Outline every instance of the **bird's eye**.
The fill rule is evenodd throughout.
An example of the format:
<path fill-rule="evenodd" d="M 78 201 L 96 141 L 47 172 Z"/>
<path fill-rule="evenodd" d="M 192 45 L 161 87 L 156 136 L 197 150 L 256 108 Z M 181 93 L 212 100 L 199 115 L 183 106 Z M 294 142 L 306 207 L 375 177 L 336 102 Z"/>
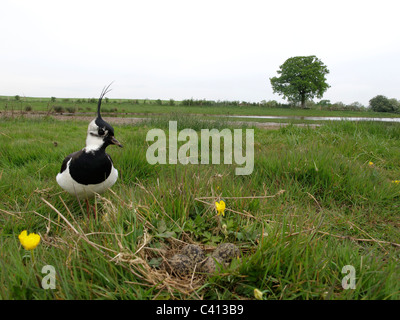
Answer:
<path fill-rule="evenodd" d="M 105 131 L 101 128 L 98 129 L 98 134 L 101 136 L 105 134 Z"/>

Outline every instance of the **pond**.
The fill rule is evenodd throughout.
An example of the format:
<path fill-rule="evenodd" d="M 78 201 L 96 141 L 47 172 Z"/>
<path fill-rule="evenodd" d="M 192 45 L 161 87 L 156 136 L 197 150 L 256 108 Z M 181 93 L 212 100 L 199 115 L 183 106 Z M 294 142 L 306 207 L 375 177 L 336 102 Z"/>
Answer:
<path fill-rule="evenodd" d="M 310 120 L 319 121 L 323 120 L 330 121 L 371 121 L 394 122 L 399 122 L 400 124 L 400 117 L 398 118 L 381 118 L 359 117 L 320 117 L 298 116 L 248 116 L 233 115 L 228 117 L 236 118 L 240 118 L 263 119 L 277 119 L 300 120 Z"/>

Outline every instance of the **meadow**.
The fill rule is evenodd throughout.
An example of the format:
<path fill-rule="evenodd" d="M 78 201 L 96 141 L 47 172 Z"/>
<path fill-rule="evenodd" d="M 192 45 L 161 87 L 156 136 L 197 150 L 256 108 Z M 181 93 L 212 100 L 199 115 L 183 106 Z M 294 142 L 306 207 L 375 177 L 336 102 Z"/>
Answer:
<path fill-rule="evenodd" d="M 195 100 L 191 106 L 184 103 L 185 101 L 178 101 L 139 99 L 106 99 L 102 105 L 102 112 L 111 116 L 126 117 L 149 117 L 163 115 L 168 115 L 172 113 L 181 114 L 192 114 L 201 115 L 204 117 L 215 117 L 231 115 L 264 116 L 293 116 L 332 117 L 400 117 L 400 113 L 374 112 L 366 108 L 353 108 L 350 106 L 336 110 L 330 107 L 324 107 L 317 105 L 313 105 L 308 109 L 294 108 L 287 105 L 275 106 L 275 104 L 261 103 L 254 103 L 234 101 L 207 101 Z M 86 99 L 39 98 L 25 97 L 21 97 L 17 100 L 13 97 L 0 96 L 0 112 L 8 114 L 33 113 L 40 113 L 50 115 L 55 113 L 70 114 L 92 114 L 96 112 L 97 104 L 97 99 L 92 98 Z M 263 119 L 262 121 L 272 121 L 276 122 L 278 120 L 267 120 Z"/>
<path fill-rule="evenodd" d="M 325 122 L 319 127 L 289 125 L 275 130 L 267 130 L 249 125 L 244 128 L 254 129 L 255 139 L 254 172 L 247 176 L 235 176 L 235 165 L 222 164 L 218 165 L 150 165 L 146 159 L 146 134 L 152 128 L 167 129 L 168 120 L 178 120 L 178 129 L 191 128 L 198 131 L 202 128 L 239 128 L 222 117 L 213 121 L 201 121 L 198 117 L 181 115 L 155 118 L 135 125 L 113 124 L 112 118 L 105 118 L 114 126 L 116 137 L 124 146 L 123 150 L 112 146 L 107 149 L 119 171 L 119 179 L 112 189 L 92 201 L 98 215 L 87 217 L 85 205 L 63 191 L 54 180 L 65 156 L 83 147 L 88 123 L 83 121 L 58 121 L 50 116 L 34 119 L 22 116 L 0 118 L 0 299 L 255 299 L 254 289 L 261 290 L 264 299 L 274 300 L 309 299 L 323 300 L 400 299 L 400 214 L 400 125 L 395 123 L 347 122 Z M 185 277 L 176 276 L 165 269 L 164 262 L 187 243 L 197 243 L 208 253 L 222 242 L 231 242 L 239 247 L 241 254 L 230 265 L 215 273 L 194 273 Z M 40 234 L 41 241 L 38 247 L 30 252 L 21 247 L 18 236 L 24 229 Z M 56 289 L 42 289 L 42 267 L 50 264 L 56 271 Z M 354 289 L 343 289 L 343 266 L 354 266 L 356 280 Z M 223 199 L 226 204 L 225 216 L 217 215 L 214 203 Z"/>

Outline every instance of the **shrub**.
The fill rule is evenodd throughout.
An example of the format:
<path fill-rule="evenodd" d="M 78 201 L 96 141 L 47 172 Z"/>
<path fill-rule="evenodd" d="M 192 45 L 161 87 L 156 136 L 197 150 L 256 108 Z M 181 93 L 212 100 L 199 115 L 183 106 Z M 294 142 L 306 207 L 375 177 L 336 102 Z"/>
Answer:
<path fill-rule="evenodd" d="M 369 101 L 369 105 L 370 105 L 372 111 L 379 112 L 392 112 L 396 111 L 396 107 L 391 100 L 390 100 L 386 97 L 382 95 L 377 95 L 377 96 L 373 98 Z"/>
<path fill-rule="evenodd" d="M 54 106 L 52 107 L 55 112 L 60 113 L 64 112 L 65 111 L 63 107 L 61 106 Z"/>
<path fill-rule="evenodd" d="M 318 105 L 323 107 L 330 106 L 332 105 L 330 100 L 326 99 L 322 100 L 321 99 L 318 103 Z"/>
<path fill-rule="evenodd" d="M 389 100 L 393 107 L 395 112 L 400 112 L 400 101 L 393 98 L 391 99 L 389 99 Z"/>
<path fill-rule="evenodd" d="M 274 100 L 269 100 L 271 101 L 262 101 L 262 106 L 268 108 L 275 108 L 279 107 L 279 106 L 278 102 Z"/>

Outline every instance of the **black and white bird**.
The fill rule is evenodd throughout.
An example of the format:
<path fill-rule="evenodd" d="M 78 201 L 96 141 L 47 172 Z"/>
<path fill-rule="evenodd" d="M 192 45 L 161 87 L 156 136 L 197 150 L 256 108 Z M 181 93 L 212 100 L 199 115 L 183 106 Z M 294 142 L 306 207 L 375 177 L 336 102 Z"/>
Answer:
<path fill-rule="evenodd" d="M 114 129 L 110 124 L 103 120 L 100 113 L 101 103 L 103 98 L 108 91 L 109 85 L 103 89 L 98 102 L 97 117 L 89 124 L 88 128 L 85 148 L 69 155 L 64 159 L 60 171 L 56 177 L 57 182 L 64 190 L 80 199 L 85 199 L 88 207 L 88 199 L 93 197 L 96 193 L 101 194 L 114 185 L 118 177 L 118 171 L 114 167 L 111 157 L 105 152 L 107 147 L 113 144 L 122 147 L 121 143 L 114 137 Z"/>

